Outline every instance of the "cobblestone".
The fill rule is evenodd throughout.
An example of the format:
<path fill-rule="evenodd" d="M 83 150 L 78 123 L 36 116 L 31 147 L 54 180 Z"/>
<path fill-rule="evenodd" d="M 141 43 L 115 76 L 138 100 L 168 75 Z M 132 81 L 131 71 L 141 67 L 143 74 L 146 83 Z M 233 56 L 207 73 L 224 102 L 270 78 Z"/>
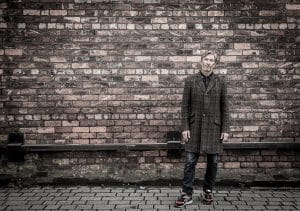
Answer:
<path fill-rule="evenodd" d="M 237 189 L 231 190 L 225 187 L 221 187 L 214 192 L 215 201 L 213 205 L 204 205 L 200 199 L 201 192 L 196 189 L 193 198 L 194 203 L 181 209 L 174 208 L 174 203 L 180 193 L 180 187 L 145 187 L 141 188 L 125 187 L 94 187 L 80 186 L 78 187 L 52 187 L 14 188 L 0 188 L 0 210 L 58 210 L 64 210 L 68 211 L 73 210 L 105 210 L 110 211 L 115 210 L 122 211 L 120 210 L 129 211 L 133 210 L 138 211 L 157 210 L 161 211 L 168 210 L 220 210 L 224 211 L 237 210 L 265 210 L 269 211 L 274 210 L 299 210 L 300 198 L 300 189 L 296 188 L 285 188 L 278 189 L 274 188 L 264 189 L 254 188 L 247 190 L 241 190 Z"/>

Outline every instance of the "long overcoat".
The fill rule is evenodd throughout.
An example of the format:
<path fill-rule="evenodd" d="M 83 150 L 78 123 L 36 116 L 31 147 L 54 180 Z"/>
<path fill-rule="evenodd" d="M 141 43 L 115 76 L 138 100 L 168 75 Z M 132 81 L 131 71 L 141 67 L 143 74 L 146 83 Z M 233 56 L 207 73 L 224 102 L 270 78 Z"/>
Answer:
<path fill-rule="evenodd" d="M 190 130 L 191 139 L 185 144 L 186 151 L 200 153 L 221 153 L 223 150 L 223 145 L 220 139 L 222 133 L 229 133 L 229 114 L 228 109 L 227 88 L 224 79 L 214 74 L 211 75 L 209 84 L 206 90 L 202 77 L 204 77 L 199 73 L 194 75 L 187 77 L 185 81 L 184 90 L 182 100 L 182 107 L 181 111 L 182 115 L 182 130 Z"/>

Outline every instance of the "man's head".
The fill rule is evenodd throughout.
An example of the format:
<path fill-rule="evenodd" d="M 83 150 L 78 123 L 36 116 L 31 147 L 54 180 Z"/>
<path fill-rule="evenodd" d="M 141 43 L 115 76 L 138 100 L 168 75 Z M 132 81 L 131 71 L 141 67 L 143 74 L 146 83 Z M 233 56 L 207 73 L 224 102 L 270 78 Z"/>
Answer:
<path fill-rule="evenodd" d="M 218 59 L 218 54 L 216 52 L 210 51 L 208 51 L 202 56 L 201 61 L 201 73 L 206 76 L 210 76 L 208 75 L 212 74 L 213 70 L 217 63 Z"/>

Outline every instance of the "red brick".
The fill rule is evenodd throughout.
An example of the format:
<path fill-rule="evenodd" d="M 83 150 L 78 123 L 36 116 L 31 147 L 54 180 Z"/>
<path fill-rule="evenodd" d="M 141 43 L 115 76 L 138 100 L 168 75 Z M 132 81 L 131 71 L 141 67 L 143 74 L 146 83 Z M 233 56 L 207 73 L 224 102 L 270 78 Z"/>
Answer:
<path fill-rule="evenodd" d="M 79 139 L 92 139 L 96 138 L 96 134 L 94 133 L 79 133 L 78 136 Z"/>
<path fill-rule="evenodd" d="M 42 127 L 37 129 L 39 130 L 36 132 L 41 133 L 54 133 L 55 131 L 54 127 Z"/>
<path fill-rule="evenodd" d="M 90 144 L 89 141 L 89 139 L 72 139 L 72 143 L 75 144 Z"/>
<path fill-rule="evenodd" d="M 79 121 L 62 121 L 62 126 L 79 126 Z"/>
<path fill-rule="evenodd" d="M 73 127 L 72 132 L 77 133 L 88 133 L 89 131 L 89 127 Z"/>
<path fill-rule="evenodd" d="M 21 49 L 5 49 L 5 55 L 12 56 L 21 56 L 23 54 L 23 50 Z"/>
<path fill-rule="evenodd" d="M 224 168 L 230 168 L 228 169 L 235 168 L 240 168 L 240 162 L 224 162 Z"/>
<path fill-rule="evenodd" d="M 276 150 L 262 150 L 261 153 L 261 155 L 278 155 Z"/>
<path fill-rule="evenodd" d="M 24 9 L 23 11 L 23 15 L 30 15 L 39 16 L 40 14 L 40 10 L 32 10 Z"/>
<path fill-rule="evenodd" d="M 57 126 L 61 126 L 61 121 L 45 121 L 44 123 L 46 127 Z"/>
<path fill-rule="evenodd" d="M 241 162 L 241 168 L 257 168 L 258 167 L 257 162 Z"/>
<path fill-rule="evenodd" d="M 50 10 L 50 15 L 57 16 L 63 16 L 67 15 L 67 10 Z"/>
<path fill-rule="evenodd" d="M 159 152 L 157 151 L 144 151 L 143 154 L 143 156 L 147 157 L 150 156 L 155 156 L 153 157 L 159 156 Z"/>
<path fill-rule="evenodd" d="M 106 131 L 106 127 L 90 127 L 90 132 L 105 133 Z"/>
<path fill-rule="evenodd" d="M 291 168 L 292 167 L 292 163 L 290 162 L 276 162 L 275 165 L 276 167 L 281 168 Z"/>
<path fill-rule="evenodd" d="M 275 166 L 275 162 L 258 162 L 258 167 L 263 168 L 274 168 Z"/>
<path fill-rule="evenodd" d="M 68 133 L 72 132 L 72 127 L 55 127 L 55 133 Z"/>

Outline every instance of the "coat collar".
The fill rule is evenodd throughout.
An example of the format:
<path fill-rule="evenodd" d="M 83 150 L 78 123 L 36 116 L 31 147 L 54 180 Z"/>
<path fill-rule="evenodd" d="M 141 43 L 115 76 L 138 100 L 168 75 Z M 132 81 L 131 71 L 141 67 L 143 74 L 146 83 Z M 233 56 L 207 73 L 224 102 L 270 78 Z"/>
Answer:
<path fill-rule="evenodd" d="M 207 93 L 213 88 L 216 82 L 216 76 L 213 72 L 212 75 L 210 77 L 210 81 L 208 86 L 206 90 L 203 80 L 203 77 L 201 73 L 199 72 L 197 75 L 197 83 L 200 87 L 201 89 Z"/>

